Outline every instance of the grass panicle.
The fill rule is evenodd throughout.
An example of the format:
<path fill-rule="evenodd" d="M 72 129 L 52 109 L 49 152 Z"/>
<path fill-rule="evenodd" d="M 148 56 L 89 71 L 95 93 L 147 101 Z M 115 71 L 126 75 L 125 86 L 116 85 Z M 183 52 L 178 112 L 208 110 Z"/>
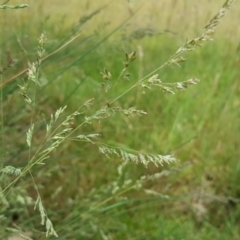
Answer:
<path fill-rule="evenodd" d="M 161 165 L 162 167 L 164 162 L 168 164 L 172 162 L 176 162 L 178 160 L 172 155 L 168 155 L 164 156 L 157 154 L 142 153 L 138 152 L 134 153 L 130 153 L 123 150 L 125 149 L 119 148 L 111 148 L 107 146 L 101 145 L 103 146 L 99 146 L 99 151 L 107 157 L 110 158 L 111 155 L 114 155 L 121 158 L 124 162 L 127 162 L 140 163 L 146 166 L 150 163 L 154 163 L 156 167 L 157 166 Z"/>
<path fill-rule="evenodd" d="M 144 93 L 155 88 L 166 94 L 174 94 L 179 91 L 184 91 L 200 82 L 197 78 L 178 78 L 172 82 L 163 81 L 165 75 L 158 72 L 167 66 L 174 71 L 173 67 L 180 67 L 187 60 L 186 55 L 200 47 L 206 42 L 211 41 L 216 28 L 233 4 L 235 0 L 226 0 L 219 12 L 213 17 L 205 27 L 202 35 L 188 40 L 171 56 L 162 65 L 145 75 L 141 75 L 137 80 L 134 74 L 134 64 L 143 54 L 136 51 L 125 52 L 125 58 L 119 72 L 106 67 L 99 73 L 103 78 L 93 82 L 103 86 L 104 94 L 88 100 L 81 104 L 75 102 L 74 112 L 64 104 L 51 114 L 49 110 L 53 112 L 51 106 L 40 105 L 40 92 L 45 94 L 41 77 L 44 73 L 42 63 L 48 58 L 53 57 L 80 35 L 73 37 L 59 48 L 48 55 L 46 49 L 47 38 L 44 32 L 38 39 L 38 45 L 35 53 L 36 60 L 28 64 L 29 67 L 3 83 L 2 77 L 14 64 L 16 60 L 10 59 L 0 71 L 1 79 L 0 90 L 13 80 L 26 73 L 26 78 L 22 79 L 22 84 L 17 84 L 19 92 L 26 104 L 27 111 L 22 119 L 28 122 L 28 128 L 24 128 L 26 140 L 23 144 L 20 139 L 20 145 L 26 147 L 13 157 L 12 165 L 6 164 L 1 166 L 0 191 L 0 204 L 5 205 L 4 209 L 7 213 L 12 204 L 8 202 L 15 201 L 14 194 L 24 207 L 24 211 L 20 212 L 18 216 L 22 220 L 22 212 L 27 212 L 29 208 L 38 209 L 40 216 L 40 222 L 45 228 L 46 237 L 54 236 L 69 239 L 73 238 L 71 229 L 79 229 L 76 238 L 80 237 L 86 239 L 113 239 L 116 233 L 116 239 L 125 239 L 119 235 L 117 230 L 129 227 L 122 222 L 118 225 L 113 224 L 115 218 L 122 210 L 125 214 L 127 209 L 121 210 L 127 206 L 131 216 L 134 202 L 130 197 L 132 192 L 142 190 L 147 196 L 154 197 L 157 202 L 172 199 L 166 191 L 170 188 L 177 191 L 178 186 L 173 186 L 167 182 L 166 178 L 171 175 L 181 173 L 186 170 L 188 162 L 179 167 L 171 167 L 171 164 L 179 162 L 174 154 L 149 153 L 142 150 L 141 146 L 136 150 L 119 146 L 108 139 L 102 133 L 102 127 L 107 122 L 123 116 L 127 123 L 135 121 L 139 118 L 145 119 L 150 115 L 141 106 L 137 107 L 139 96 L 131 96 L 132 100 L 123 104 L 121 100 L 128 93 L 138 87 Z M 79 152 L 72 154 L 79 157 L 88 146 L 95 149 L 94 162 L 98 165 L 98 158 L 102 155 L 108 159 L 119 159 L 121 162 L 112 181 L 96 187 L 85 189 L 81 187 L 82 182 L 88 182 L 82 175 L 81 169 L 76 169 L 74 159 L 63 166 L 55 161 L 64 149 L 68 147 L 67 141 L 74 145 L 73 141 L 77 142 Z M 62 226 L 55 225 L 56 217 L 50 214 L 47 210 L 58 197 L 64 197 L 63 203 L 56 202 L 55 209 L 59 209 L 59 205 L 65 204 L 63 207 L 73 212 L 60 220 Z M 70 188 L 62 194 L 63 184 L 49 186 L 48 177 L 54 172 L 56 179 L 64 179 L 67 185 L 76 185 L 76 189 Z M 81 17 L 74 33 L 87 22 L 99 14 L 103 8 L 98 9 Z M 127 170 L 138 164 L 148 168 L 151 173 L 133 176 Z M 147 36 L 157 35 L 156 31 L 151 31 L 147 27 L 142 33 L 135 30 L 135 40 Z M 75 64 L 96 48 L 120 27 L 118 27 L 95 45 L 92 49 L 83 52 L 83 56 L 70 66 Z M 12 220 L 3 226 L 15 226 L 7 229 L 23 237 L 22 231 Z M 27 4 L 12 5 L 0 4 L 0 9 L 14 9 L 27 8 Z M 71 171 L 76 171 L 77 179 L 72 178 L 68 181 L 65 169 L 72 167 Z M 175 132 L 175 128 L 181 129 L 183 125 L 173 122 L 171 128 L 163 131 Z M 35 190 L 32 194 L 36 200 L 26 201 L 28 189 Z M 198 208 L 198 213 L 206 208 L 202 202 L 198 201 L 193 209 Z M 15 165 L 18 154 L 26 160 L 23 165 Z M 169 170 L 153 170 L 149 165 L 160 167 L 170 165 Z M 162 190 L 151 188 L 151 182 L 161 183 Z M 6 221 L 5 217 L 6 213 L 0 210 L 0 223 Z M 223 198 L 238 204 L 239 200 L 233 197 Z M 29 227 L 32 235 L 36 232 L 34 222 L 33 227 Z M 183 110 L 179 110 L 176 122 L 181 118 Z M 50 190 L 45 194 L 40 194 L 47 186 Z M 219 144 L 215 151 L 221 151 L 223 145 Z M 119 132 L 118 124 L 114 125 L 114 131 Z M 124 141 L 125 135 L 121 133 L 119 139 Z M 23 181 L 27 182 L 26 187 L 21 186 Z M 66 62 L 71 58 L 66 53 Z M 49 203 L 44 197 L 49 194 Z M 206 188 L 211 190 L 210 182 Z M 142 99 L 147 96 L 140 94 Z M 82 68 L 85 62 L 80 62 Z M 121 86 L 119 92 L 116 86 Z M 181 135 L 177 141 L 182 141 Z M 104 221 L 108 216 L 110 221 Z M 141 197 L 135 201 L 142 201 Z M 114 217 L 109 217 L 112 212 Z M 87 152 L 87 157 L 91 154 Z M 161 233 L 157 239 L 161 238 Z M 103 174 L 106 175 L 103 168 Z M 54 87 L 58 87 L 57 83 Z M 159 151 L 163 151 L 162 147 Z"/>

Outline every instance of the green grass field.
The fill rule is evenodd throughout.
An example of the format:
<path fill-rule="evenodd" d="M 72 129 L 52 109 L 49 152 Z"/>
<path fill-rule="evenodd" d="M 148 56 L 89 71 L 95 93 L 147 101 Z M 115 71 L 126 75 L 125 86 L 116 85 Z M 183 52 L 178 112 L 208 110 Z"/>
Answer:
<path fill-rule="evenodd" d="M 0 239 L 23 236 L 27 239 L 46 239 L 46 227 L 41 225 L 41 217 L 38 209 L 33 209 L 39 193 L 47 216 L 52 222 L 59 239 L 148 240 L 200 240 L 217 239 L 221 240 L 240 239 L 240 162 L 240 86 L 239 77 L 240 49 L 238 15 L 240 4 L 236 1 L 217 28 L 212 41 L 204 43 L 202 47 L 186 54 L 186 61 L 179 67 L 165 67 L 156 72 L 161 80 L 168 83 L 180 82 L 193 78 L 201 79 L 199 83 L 184 91 L 177 91 L 173 94 L 166 94 L 159 88 L 146 89 L 144 95 L 142 87 L 134 88 L 112 103 L 119 96 L 141 79 L 165 63 L 186 40 L 200 35 L 208 22 L 220 9 L 224 1 L 148 1 L 144 6 L 144 1 L 100 1 L 80 1 L 73 0 L 61 4 L 57 1 L 29 1 L 24 2 L 29 4 L 29 8 L 1 10 L 2 16 L 0 20 L 1 70 L 12 58 L 17 59 L 16 63 L 1 75 L 1 169 L 5 166 L 11 166 L 22 169 L 29 163 L 29 156 L 34 155 L 46 135 L 46 125 L 56 110 L 67 105 L 66 109 L 59 121 L 75 111 L 88 100 L 94 98 L 93 105 L 74 119 L 73 127 L 77 127 L 102 107 L 128 109 L 134 107 L 148 113 L 130 118 L 118 110 L 108 118 L 92 120 L 90 124 L 84 124 L 75 132 L 74 136 L 98 133 L 102 136 L 93 140 L 94 144 L 87 141 L 75 141 L 70 137 L 51 153 L 44 165 L 35 165 L 12 186 L 9 191 L 3 191 L 17 176 L 5 176 L 1 170 Z M 35 98 L 34 109 L 27 105 L 17 86 L 27 82 L 27 73 L 18 74 L 36 60 L 37 40 L 44 31 L 47 35 L 46 56 L 58 49 L 79 33 L 77 38 L 42 62 L 39 74 L 40 86 L 29 85 L 28 95 Z M 123 161 L 114 154 L 109 158 L 99 152 L 98 145 L 120 148 L 131 153 L 174 154 L 179 161 L 157 167 L 151 163 L 146 167 L 140 163 L 129 163 L 120 171 Z M 125 53 L 137 52 L 137 58 L 129 64 L 128 70 L 131 74 L 128 79 L 118 79 L 126 59 Z M 103 86 L 104 81 L 101 74 L 105 67 L 112 75 L 110 91 L 105 92 Z M 30 151 L 26 143 L 26 134 L 32 122 L 36 123 Z M 145 180 L 141 177 L 151 175 L 159 178 Z M 23 2 L 12 0 L 6 4 L 16 5 Z"/>

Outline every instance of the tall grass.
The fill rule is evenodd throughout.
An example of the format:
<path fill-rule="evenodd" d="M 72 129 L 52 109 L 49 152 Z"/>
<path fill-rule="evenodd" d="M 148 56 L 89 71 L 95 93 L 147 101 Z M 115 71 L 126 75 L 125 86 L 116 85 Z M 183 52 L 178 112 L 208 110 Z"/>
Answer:
<path fill-rule="evenodd" d="M 181 184 L 179 190 L 177 178 L 190 168 L 196 170 L 200 160 L 208 159 L 211 154 L 204 156 L 198 154 L 221 151 L 222 142 L 217 142 L 215 147 L 193 139 L 204 139 L 203 128 L 211 128 L 213 136 L 219 130 L 213 126 L 206 112 L 214 114 L 213 105 L 217 111 L 224 106 L 225 101 L 213 101 L 217 89 L 226 88 L 226 81 L 221 84 L 217 74 L 212 85 L 213 91 L 207 91 L 203 88 L 205 104 L 201 119 L 197 113 L 189 118 L 189 114 L 196 104 L 200 90 L 189 89 L 189 93 L 178 93 L 199 82 L 195 77 L 188 77 L 180 80 L 178 67 L 187 60 L 186 55 L 211 40 L 216 27 L 234 1 L 226 1 L 221 10 L 209 22 L 200 36 L 187 41 L 167 58 L 164 64 L 159 65 L 146 73 L 143 69 L 143 56 L 149 54 L 152 61 L 150 53 L 145 53 L 140 45 L 137 51 L 130 50 L 123 54 L 123 46 L 110 43 L 113 47 L 120 49 L 119 57 L 124 62 L 121 65 L 119 60 L 113 61 L 118 55 L 112 56 L 112 49 L 101 49 L 102 45 L 107 39 L 124 26 L 123 22 L 109 33 L 94 32 L 92 36 L 79 35 L 81 48 L 79 56 L 74 59 L 79 43 L 73 39 L 85 23 L 100 12 L 102 7 L 83 18 L 73 28 L 68 37 L 62 36 L 53 50 L 47 55 L 47 43 L 44 33 L 38 40 L 38 48 L 33 59 L 32 54 L 26 54 L 31 63 L 28 67 L 12 77 L 8 76 L 1 84 L 1 89 L 7 89 L 2 95 L 2 105 L 17 106 L 12 110 L 2 112 L 2 116 L 13 114 L 14 118 L 3 129 L 2 136 L 8 136 L 2 141 L 3 149 L 7 149 L 6 141 L 11 141 L 13 135 L 16 149 L 9 149 L 7 159 L 1 169 L 2 181 L 1 201 L 5 204 L 1 215 L 4 228 L 3 237 L 8 236 L 10 231 L 29 238 L 44 238 L 44 229 L 36 226 L 39 221 L 39 215 L 32 213 L 33 205 L 39 210 L 41 222 L 45 227 L 47 236 L 53 235 L 61 238 L 102 239 L 137 238 L 141 239 L 154 238 L 181 237 L 181 231 L 174 233 L 166 230 L 157 231 L 153 220 L 156 215 L 152 211 L 150 206 L 159 203 L 156 207 L 162 213 L 157 222 L 165 222 L 166 217 L 171 218 L 175 215 L 189 211 L 185 202 L 190 202 L 192 212 L 199 224 L 205 223 L 212 201 L 237 204 L 240 200 L 228 195 L 218 196 L 218 186 L 212 179 L 217 169 L 212 169 L 209 174 L 204 168 L 201 188 L 189 193 Z M 153 165 L 159 166 L 176 161 L 175 157 L 169 153 L 175 152 L 185 144 L 189 147 L 180 156 L 185 158 L 198 159 L 175 167 L 167 168 L 159 173 Z M 144 203 L 143 214 L 147 213 L 152 225 L 141 219 L 128 227 L 128 216 L 142 211 L 141 203 Z M 175 94 L 177 99 L 182 100 L 182 94 L 191 99 L 182 106 L 169 96 L 163 97 L 162 93 Z M 109 161 L 116 158 L 123 160 L 114 174 L 116 168 L 115 164 L 109 167 Z M 23 129 L 19 128 L 19 139 L 11 127 L 17 124 L 25 124 Z M 168 124 L 163 120 L 159 121 L 158 115 L 163 116 L 167 113 L 172 116 Z M 55 72 L 53 67 L 47 67 L 50 60 L 51 64 L 64 66 Z M 146 194 L 156 196 L 148 198 L 136 192 L 143 188 Z M 16 84 L 17 77 L 27 72 L 27 78 L 23 78 L 20 83 Z M 60 102 L 60 108 L 53 112 L 52 102 Z M 169 201 L 168 193 L 176 192 L 176 200 Z M 141 163 L 149 169 L 139 166 L 140 172 L 130 163 Z M 184 124 L 191 126 L 187 133 L 180 132 Z M 163 140 L 167 134 L 169 142 L 159 145 L 159 138 Z M 224 77 L 229 78 L 229 71 L 218 70 Z M 186 173 L 183 181 L 192 181 L 191 174 Z M 71 101 L 70 110 L 74 109 L 71 114 L 64 105 Z M 152 134 L 142 135 L 142 129 L 151 130 Z M 159 129 L 155 125 L 167 128 L 158 136 Z M 145 124 L 143 119 L 148 119 L 152 123 L 152 127 Z M 134 131 L 134 121 L 139 122 L 137 132 Z M 149 31 L 137 32 L 142 36 L 149 35 Z M 27 132 L 26 143 L 22 140 L 23 132 Z M 209 223 L 214 222 L 219 228 L 217 219 L 209 219 Z M 153 182 L 158 183 L 161 187 L 151 188 Z M 158 97 L 150 99 L 149 91 Z M 184 67 L 185 75 L 193 74 Z M 199 143 L 205 151 L 197 151 Z M 161 104 L 159 100 L 163 101 L 168 100 L 169 104 Z M 224 111 L 219 119 L 225 121 Z M 101 182 L 96 182 L 96 176 L 100 176 Z M 47 97 L 52 91 L 58 94 Z M 60 157 L 67 151 L 66 159 Z M 16 107 L 22 108 L 22 112 L 16 111 Z M 68 82 L 59 83 L 60 78 Z M 227 93 L 229 103 L 233 101 Z M 164 210 L 158 208 L 167 204 Z M 100 158 L 102 153 L 107 159 Z M 237 89 L 237 83 L 231 87 Z M 193 68 L 190 61 L 188 68 Z M 211 210 L 221 216 L 215 209 Z M 158 148 L 161 154 L 155 153 Z M 99 69 L 95 69 L 97 61 Z M 141 106 L 140 111 L 135 105 Z M 215 61 L 220 61 L 220 55 Z M 136 141 L 140 136 L 142 141 Z M 104 164 L 99 164 L 99 158 Z M 229 111 L 227 105 L 224 110 Z M 226 137 L 223 129 L 221 133 Z M 75 98 L 76 93 L 81 94 Z M 108 173 L 110 178 L 105 178 Z"/>

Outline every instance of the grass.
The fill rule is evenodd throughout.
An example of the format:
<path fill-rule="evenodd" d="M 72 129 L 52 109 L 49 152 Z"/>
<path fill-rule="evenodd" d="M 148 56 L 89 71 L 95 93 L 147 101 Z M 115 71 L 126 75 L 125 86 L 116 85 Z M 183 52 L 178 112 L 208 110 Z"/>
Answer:
<path fill-rule="evenodd" d="M 214 41 L 188 55 L 188 60 L 179 68 L 167 68 L 159 71 L 159 77 L 165 82 L 183 81 L 195 77 L 201 79 L 200 83 L 184 92 L 178 92 L 174 95 L 165 95 L 158 89 L 153 89 L 142 96 L 142 89 L 136 89 L 119 99 L 114 106 L 120 105 L 123 109 L 135 106 L 146 111 L 147 115 L 133 119 L 121 114 L 114 115 L 110 118 L 93 122 L 82 129 L 78 134 L 101 133 L 101 142 L 126 149 L 135 149 L 144 152 L 167 154 L 174 153 L 180 161 L 159 167 L 129 164 L 119 177 L 116 169 L 121 162 L 119 158 L 108 159 L 100 154 L 96 146 L 72 141 L 65 142 L 58 150 L 54 151 L 44 167 L 38 166 L 31 171 L 39 190 L 44 207 L 60 239 L 239 239 L 239 189 L 238 185 L 239 167 L 239 90 L 238 73 L 239 58 L 238 43 L 234 37 L 238 31 L 236 24 L 234 36 L 230 27 L 236 20 L 236 10 L 240 5 L 236 3 L 230 13 L 219 27 Z M 95 98 L 95 104 L 87 111 L 88 116 L 129 88 L 136 79 L 140 79 L 167 60 L 186 39 L 206 24 L 205 18 L 220 8 L 215 2 L 210 5 L 204 2 L 199 9 L 198 18 L 193 19 L 190 2 L 185 1 L 190 16 L 179 25 L 177 20 L 182 19 L 184 5 L 179 2 L 171 9 L 170 1 L 158 7 L 172 10 L 163 12 L 161 26 L 157 26 L 157 8 L 150 4 L 130 17 L 130 27 L 121 26 L 129 13 L 123 14 L 111 24 L 96 32 L 94 22 L 106 22 L 114 12 L 108 9 L 116 9 L 116 1 L 109 5 L 82 26 L 84 31 L 76 40 L 42 63 L 41 80 L 49 83 L 37 92 L 36 128 L 38 132 L 33 141 L 37 146 L 45 133 L 45 123 L 60 106 L 69 105 L 64 115 L 68 115 L 90 98 Z M 27 66 L 27 62 L 35 61 L 37 39 L 44 29 L 47 33 L 48 39 L 46 47 L 47 53 L 51 53 L 69 39 L 72 34 L 70 25 L 77 22 L 80 16 L 73 13 L 64 19 L 60 16 L 55 16 L 53 10 L 42 5 L 41 12 L 50 11 L 50 19 L 42 17 L 40 22 L 38 18 L 28 21 L 31 11 L 37 11 L 37 4 L 31 2 L 32 8 L 11 12 L 3 12 L 5 25 L 11 25 L 10 19 L 21 19 L 19 25 L 15 25 L 15 33 L 2 27 L 2 32 L 6 33 L 6 38 L 1 40 L 1 49 L 3 53 L 9 50 L 11 55 L 18 58 L 18 64 L 3 75 L 3 82 Z M 3 91 L 4 123 L 4 154 L 5 164 L 23 168 L 27 162 L 26 133 L 29 128 L 31 111 L 18 93 L 17 85 L 23 80 L 19 78 L 4 86 Z M 45 239 L 45 227 L 41 226 L 38 211 L 33 212 L 34 203 L 38 197 L 30 175 L 25 175 L 8 195 L 10 206 L 0 211 L 2 228 L 0 234 L 2 238 L 7 238 L 11 233 L 11 229 L 17 229 L 19 233 L 30 234 L 33 239 Z M 138 50 L 137 59 L 130 64 L 131 80 L 121 82 L 112 91 L 105 93 L 101 87 L 102 77 L 100 73 L 105 68 L 111 72 L 112 76 L 119 76 L 125 56 L 125 51 L 131 52 Z M 141 28 L 141 16 L 147 16 L 150 24 L 160 30 L 167 28 L 178 34 L 167 33 L 148 36 L 141 39 L 132 39 L 135 26 Z M 141 191 L 137 188 L 141 176 L 154 174 L 162 171 L 166 174 L 153 181 L 143 181 Z M 112 195 L 116 182 L 127 184 L 121 188 L 127 193 L 121 195 Z M 90 2 L 90 6 L 85 5 L 85 15 L 100 7 Z M 118 8 L 131 11 L 132 5 L 118 5 Z M 81 115 L 76 118 L 74 127 L 83 121 Z M 144 189 L 150 189 L 154 195 L 145 194 Z M 147 13 L 147 9 L 151 9 L 153 21 Z M 133 185 L 124 181 L 131 179 Z M 56 26 L 55 22 L 62 23 L 60 27 Z M 22 42 L 17 44 L 17 35 Z M 139 1 L 134 7 L 138 8 Z M 6 59 L 2 57 L 3 64 Z"/>

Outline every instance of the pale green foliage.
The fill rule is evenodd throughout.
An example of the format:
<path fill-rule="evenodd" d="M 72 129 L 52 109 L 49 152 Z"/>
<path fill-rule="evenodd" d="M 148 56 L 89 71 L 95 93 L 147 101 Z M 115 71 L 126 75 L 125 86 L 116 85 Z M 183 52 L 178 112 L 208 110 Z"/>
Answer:
<path fill-rule="evenodd" d="M 21 94 L 26 102 L 31 105 L 35 102 L 35 92 L 34 92 L 32 97 L 29 96 L 28 89 L 30 83 L 32 82 L 36 84 L 37 86 L 41 86 L 41 83 L 39 79 L 39 74 L 41 62 L 42 57 L 44 56 L 45 52 L 44 46 L 46 41 L 46 36 L 44 33 L 39 37 L 38 41 L 37 56 L 37 60 L 34 62 L 29 64 L 29 67 L 27 71 L 28 81 L 26 82 L 22 85 L 18 85 L 20 89 L 19 93 Z"/>
<path fill-rule="evenodd" d="M 46 237 L 53 235 L 56 237 L 58 237 L 58 236 L 56 232 L 53 227 L 53 225 L 50 219 L 48 218 L 47 217 L 46 224 L 46 228 L 47 232 L 46 233 Z"/>
<path fill-rule="evenodd" d="M 41 199 L 40 195 L 39 194 L 37 200 L 35 204 L 34 210 L 38 207 L 40 213 L 41 219 L 41 224 L 46 226 L 46 237 L 48 237 L 50 235 L 55 235 L 53 236 L 58 237 L 57 233 L 56 232 L 53 227 L 53 225 L 51 221 L 47 216 L 46 212 Z"/>
<path fill-rule="evenodd" d="M 48 136 L 53 126 L 56 122 L 61 114 L 63 113 L 67 106 L 63 107 L 64 108 L 60 107 L 56 112 L 55 115 L 50 114 L 52 115 L 51 116 L 50 123 L 46 125 L 46 129 L 47 135 Z"/>
<path fill-rule="evenodd" d="M 142 115 L 148 114 L 146 112 L 142 110 L 138 110 L 134 107 L 132 107 L 128 109 L 122 109 L 121 107 L 117 107 L 105 106 L 103 107 L 91 116 L 87 117 L 85 117 L 85 122 L 89 124 L 91 124 L 91 121 L 94 120 L 99 120 L 110 117 L 112 113 L 113 114 L 117 112 L 120 112 L 124 114 L 129 117 L 140 116 L 144 116 Z"/>
<path fill-rule="evenodd" d="M 6 8 L 13 9 L 17 9 L 29 7 L 29 5 L 27 4 L 21 4 L 17 5 L 0 5 L 0 9 L 8 9 Z"/>
<path fill-rule="evenodd" d="M 84 141 L 89 142 L 93 144 L 95 143 L 91 140 L 98 138 L 100 135 L 101 134 L 96 133 L 94 134 L 83 135 L 79 135 L 74 139 L 77 139 L 81 141 L 81 140 Z"/>
<path fill-rule="evenodd" d="M 143 163 L 146 167 L 150 162 L 155 164 L 156 166 L 163 165 L 163 163 L 177 162 L 176 161 L 178 160 L 172 155 L 165 155 L 165 156 L 157 154 L 141 153 L 135 153 L 137 154 L 127 152 L 122 149 L 118 148 L 113 148 L 106 146 L 102 146 L 99 146 L 99 151 L 107 157 L 110 158 L 110 155 L 115 155 L 120 158 L 125 162 Z"/>
<path fill-rule="evenodd" d="M 143 82 L 138 86 L 140 86 L 144 88 L 150 89 L 153 87 L 159 87 L 164 93 L 168 93 L 172 94 L 176 93 L 173 91 L 178 90 L 182 91 L 189 88 L 189 86 L 197 84 L 199 81 L 198 79 L 194 78 L 181 82 L 168 83 L 164 83 L 158 78 L 158 74 L 156 74 L 151 77 Z M 145 93 L 144 91 L 143 93 Z"/>
<path fill-rule="evenodd" d="M 16 168 L 12 166 L 5 166 L 4 168 L 0 170 L 0 172 L 10 175 L 20 176 L 19 175 L 21 174 L 21 170 L 20 168 Z"/>
<path fill-rule="evenodd" d="M 94 99 L 95 98 L 93 98 L 88 100 L 79 108 L 86 109 L 87 109 L 91 107 L 93 103 Z"/>
<path fill-rule="evenodd" d="M 32 125 L 29 129 L 26 134 L 27 134 L 27 143 L 28 147 L 31 147 L 32 138 L 34 129 L 34 124 L 32 124 Z"/>
<path fill-rule="evenodd" d="M 41 59 L 44 55 L 45 53 L 45 49 L 44 47 L 47 40 L 46 35 L 45 33 L 41 33 L 43 34 L 39 37 L 38 42 L 37 54 L 40 61 Z"/>
<path fill-rule="evenodd" d="M 109 117 L 111 112 L 109 108 L 106 106 L 103 107 L 91 116 L 89 117 L 85 117 L 85 122 L 89 124 L 91 124 L 91 121 L 94 120 L 98 120 L 102 119 L 107 118 Z"/>
<path fill-rule="evenodd" d="M 110 108 L 116 111 L 124 113 L 125 115 L 129 117 L 142 116 L 147 114 L 148 113 L 142 110 L 139 110 L 134 107 L 132 107 L 128 109 L 122 109 L 119 107 L 115 108 Z"/>
<path fill-rule="evenodd" d="M 28 80 L 31 81 L 35 82 L 35 83 L 39 84 L 37 81 L 37 64 L 35 63 L 31 63 L 33 64 L 30 64 L 27 74 L 28 76 Z"/>
<path fill-rule="evenodd" d="M 147 189 L 145 189 L 144 192 L 148 195 L 158 196 L 166 199 L 169 199 L 169 196 L 165 195 L 162 194 L 153 190 Z"/>

